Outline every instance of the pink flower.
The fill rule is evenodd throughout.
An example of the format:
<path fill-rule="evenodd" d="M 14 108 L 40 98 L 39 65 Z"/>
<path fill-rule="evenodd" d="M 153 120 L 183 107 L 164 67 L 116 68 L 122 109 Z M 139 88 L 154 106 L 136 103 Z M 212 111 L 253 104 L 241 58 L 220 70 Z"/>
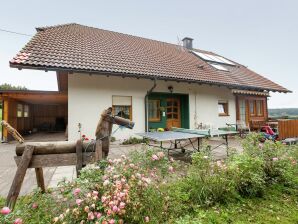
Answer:
<path fill-rule="evenodd" d="M 157 155 L 153 154 L 152 156 L 152 160 L 155 161 L 159 159 Z"/>
<path fill-rule="evenodd" d="M 117 212 L 118 210 L 118 208 L 115 204 L 112 209 L 113 209 L 113 212 Z"/>
<path fill-rule="evenodd" d="M 102 203 L 104 203 L 107 199 L 107 197 L 106 196 L 102 196 L 101 199 Z"/>
<path fill-rule="evenodd" d="M 109 217 L 112 213 L 112 210 L 108 209 L 107 214 Z"/>
<path fill-rule="evenodd" d="M 10 213 L 12 211 L 7 207 L 3 207 L 0 212 L 1 214 L 6 215 Z"/>
<path fill-rule="evenodd" d="M 82 201 L 81 199 L 76 199 L 76 203 L 79 207 L 81 205 Z"/>
<path fill-rule="evenodd" d="M 111 221 L 110 219 L 108 223 L 111 224 L 115 224 L 115 220 L 113 219 L 111 219 Z"/>
<path fill-rule="evenodd" d="M 169 172 L 174 172 L 174 169 L 171 165 L 168 169 Z"/>
<path fill-rule="evenodd" d="M 17 218 L 14 222 L 13 224 L 22 224 L 23 222 L 21 218 Z"/>
<path fill-rule="evenodd" d="M 121 198 L 125 197 L 125 193 L 124 192 L 120 192 L 119 195 Z"/>
<path fill-rule="evenodd" d="M 99 192 L 97 191 L 93 191 L 92 194 L 94 196 L 98 196 Z"/>
<path fill-rule="evenodd" d="M 157 154 L 159 158 L 163 158 L 165 156 L 163 152 L 158 152 Z"/>
<path fill-rule="evenodd" d="M 150 220 L 148 216 L 145 217 L 145 222 L 149 222 Z"/>
<path fill-rule="evenodd" d="M 89 207 L 87 206 L 85 206 L 84 210 L 87 214 L 89 211 Z"/>
<path fill-rule="evenodd" d="M 93 212 L 89 212 L 88 215 L 88 220 L 93 220 L 95 218 Z"/>
<path fill-rule="evenodd" d="M 38 208 L 38 204 L 37 203 L 33 203 L 32 206 L 33 210 L 34 209 Z"/>
<path fill-rule="evenodd" d="M 73 193 L 76 197 L 81 191 L 81 189 L 80 188 L 76 188 L 73 192 Z"/>
<path fill-rule="evenodd" d="M 125 207 L 125 203 L 124 202 L 120 202 L 119 208 L 120 207 L 122 209 L 126 208 Z"/>
<path fill-rule="evenodd" d="M 106 186 L 110 183 L 109 180 L 105 180 L 103 183 L 103 186 Z"/>
<path fill-rule="evenodd" d="M 277 161 L 280 160 L 276 157 L 272 158 L 273 161 Z"/>
<path fill-rule="evenodd" d="M 96 215 L 97 219 L 100 219 L 102 215 L 103 214 L 99 213 Z"/>

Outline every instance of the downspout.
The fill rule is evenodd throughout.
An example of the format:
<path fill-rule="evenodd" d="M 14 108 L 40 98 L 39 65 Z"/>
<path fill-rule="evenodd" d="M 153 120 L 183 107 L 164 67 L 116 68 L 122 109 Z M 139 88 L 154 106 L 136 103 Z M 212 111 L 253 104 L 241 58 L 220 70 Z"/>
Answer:
<path fill-rule="evenodd" d="M 156 82 L 156 78 L 152 81 L 154 81 L 154 83 L 152 87 L 147 91 L 145 98 L 145 131 L 148 132 L 149 130 L 149 124 L 148 117 L 149 113 L 148 108 L 148 100 L 149 102 L 148 98 L 149 96 L 153 91 L 156 87 L 157 86 Z"/>

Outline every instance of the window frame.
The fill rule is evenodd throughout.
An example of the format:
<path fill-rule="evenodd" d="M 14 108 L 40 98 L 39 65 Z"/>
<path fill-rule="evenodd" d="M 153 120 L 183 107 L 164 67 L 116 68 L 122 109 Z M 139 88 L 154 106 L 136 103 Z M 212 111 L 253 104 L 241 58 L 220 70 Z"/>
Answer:
<path fill-rule="evenodd" d="M 128 96 L 116 95 L 112 95 L 112 112 L 115 116 L 115 107 L 129 107 L 129 118 L 128 118 L 131 122 L 132 120 L 132 96 Z M 129 97 L 130 99 L 130 105 L 117 105 L 115 104 L 114 106 L 114 102 L 113 98 L 116 97 Z"/>
<path fill-rule="evenodd" d="M 263 117 L 264 115 L 264 101 L 262 100 L 256 100 L 256 112 L 257 116 Z M 259 108 L 258 106 L 259 104 Z"/>
<path fill-rule="evenodd" d="M 17 118 L 23 118 L 24 116 L 24 108 L 23 104 L 19 103 L 17 105 Z M 19 106 L 21 106 L 21 110 L 18 109 L 20 109 Z M 21 114 L 19 114 L 20 111 Z"/>
<path fill-rule="evenodd" d="M 249 112 L 250 116 L 256 116 L 256 100 L 249 100 Z M 253 106 L 253 114 L 251 111 L 251 102 Z"/>
<path fill-rule="evenodd" d="M 30 108 L 28 104 L 24 104 L 26 105 L 23 105 L 23 116 L 24 118 L 28 118 L 30 115 Z M 26 109 L 26 108 L 28 108 L 27 112 Z M 28 114 L 25 114 L 26 113 Z"/>
<path fill-rule="evenodd" d="M 229 102 L 227 101 L 223 101 L 219 100 L 217 105 L 218 107 L 218 115 L 221 116 L 229 116 Z M 219 112 L 219 105 L 222 105 L 224 110 L 224 111 L 223 113 Z"/>
<path fill-rule="evenodd" d="M 161 100 L 157 99 L 149 99 L 148 102 L 148 121 L 151 122 L 159 122 L 161 121 L 160 106 Z M 158 117 L 152 118 L 149 117 L 149 102 L 151 101 L 155 101 L 157 104 L 156 103 L 157 107 L 157 113 Z"/>

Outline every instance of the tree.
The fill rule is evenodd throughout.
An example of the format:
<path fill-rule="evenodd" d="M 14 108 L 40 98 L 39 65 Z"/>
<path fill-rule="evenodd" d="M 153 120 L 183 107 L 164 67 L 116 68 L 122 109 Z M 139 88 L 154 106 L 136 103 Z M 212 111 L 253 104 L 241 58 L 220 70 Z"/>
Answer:
<path fill-rule="evenodd" d="M 24 86 L 14 86 L 10 84 L 6 83 L 0 85 L 0 90 L 29 90 Z"/>

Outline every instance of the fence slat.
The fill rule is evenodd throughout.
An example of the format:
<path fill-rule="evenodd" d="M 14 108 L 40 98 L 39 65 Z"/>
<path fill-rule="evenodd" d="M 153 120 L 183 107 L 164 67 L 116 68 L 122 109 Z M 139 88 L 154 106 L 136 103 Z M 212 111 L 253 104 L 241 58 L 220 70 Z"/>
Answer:
<path fill-rule="evenodd" d="M 278 123 L 279 135 L 280 139 L 291 138 L 293 138 L 298 137 L 298 120 L 279 120 Z"/>

